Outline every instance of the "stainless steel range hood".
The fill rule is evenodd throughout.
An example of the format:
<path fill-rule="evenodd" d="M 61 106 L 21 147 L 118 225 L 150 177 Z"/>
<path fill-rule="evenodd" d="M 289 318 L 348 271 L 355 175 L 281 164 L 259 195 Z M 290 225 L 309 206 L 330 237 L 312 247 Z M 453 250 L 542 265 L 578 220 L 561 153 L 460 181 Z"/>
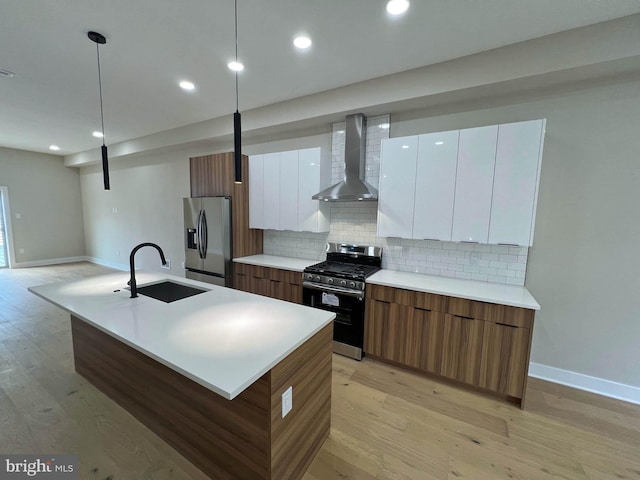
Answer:
<path fill-rule="evenodd" d="M 312 196 L 313 199 L 328 201 L 344 201 L 377 200 L 378 194 L 377 190 L 365 181 L 366 128 L 366 118 L 362 113 L 346 116 L 345 141 L 345 175 L 344 180 Z"/>

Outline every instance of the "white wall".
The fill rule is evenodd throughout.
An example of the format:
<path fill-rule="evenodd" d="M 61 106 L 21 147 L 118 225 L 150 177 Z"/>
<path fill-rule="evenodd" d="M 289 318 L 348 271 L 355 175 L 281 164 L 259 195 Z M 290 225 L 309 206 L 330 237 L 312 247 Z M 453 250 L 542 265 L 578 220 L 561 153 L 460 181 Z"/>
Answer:
<path fill-rule="evenodd" d="M 110 169 L 110 191 L 103 190 L 101 166 L 83 167 L 80 174 L 84 211 L 84 219 L 87 255 L 95 261 L 118 268 L 128 268 L 130 253 L 133 247 L 142 242 L 158 243 L 171 263 L 171 273 L 181 275 L 180 261 L 184 260 L 182 230 L 182 198 L 189 196 L 189 159 L 184 154 L 170 152 L 142 156 L 113 163 Z M 158 270 L 161 264 L 158 254 L 154 249 L 144 248 L 136 256 L 136 267 Z"/>
<path fill-rule="evenodd" d="M 64 166 L 62 157 L 0 147 L 0 185 L 7 186 L 12 217 L 11 221 L 15 254 L 15 267 L 47 263 L 64 259 L 68 260 L 85 255 L 85 243 L 83 231 L 81 196 L 78 170 Z"/>
<path fill-rule="evenodd" d="M 101 165 L 83 167 L 80 172 L 87 255 L 96 262 L 118 268 L 128 269 L 130 252 L 135 245 L 144 242 L 158 243 L 171 261 L 171 273 L 182 276 L 184 272 L 180 265 L 184 258 L 183 215 L 182 199 L 190 196 L 189 157 L 232 150 L 232 144 L 221 149 L 204 151 L 200 148 L 188 147 L 161 152 L 147 153 L 129 157 L 112 162 L 110 169 L 110 191 L 103 191 Z M 326 133 L 289 140 L 285 139 L 261 144 L 257 146 L 245 145 L 242 152 L 249 155 L 262 151 L 278 151 L 288 149 L 330 145 L 330 127 Z M 136 267 L 159 270 L 160 262 L 157 252 L 150 248 L 145 248 L 136 253 Z"/>

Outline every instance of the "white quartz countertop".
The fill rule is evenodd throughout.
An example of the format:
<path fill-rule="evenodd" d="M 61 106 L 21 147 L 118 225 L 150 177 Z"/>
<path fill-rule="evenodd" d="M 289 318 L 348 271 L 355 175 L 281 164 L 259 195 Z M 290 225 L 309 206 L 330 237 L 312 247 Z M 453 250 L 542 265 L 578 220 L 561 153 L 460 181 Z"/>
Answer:
<path fill-rule="evenodd" d="M 433 276 L 383 269 L 367 278 L 367 283 L 431 293 L 485 302 L 539 310 L 540 306 L 527 289 L 523 287 L 437 276 Z"/>
<path fill-rule="evenodd" d="M 137 270 L 136 276 L 138 287 L 167 279 L 208 290 L 204 293 L 170 303 L 166 303 L 146 296 L 131 299 L 129 290 L 125 290 L 129 272 L 120 272 L 66 282 L 30 287 L 30 291 L 117 339 L 228 399 L 234 398 L 334 319 L 334 313 L 170 275 Z"/>
<path fill-rule="evenodd" d="M 278 256 L 259 254 L 250 256 L 237 258 L 233 260 L 235 262 L 254 265 L 288 270 L 302 272 L 307 267 L 319 263 L 319 260 L 312 260 Z"/>

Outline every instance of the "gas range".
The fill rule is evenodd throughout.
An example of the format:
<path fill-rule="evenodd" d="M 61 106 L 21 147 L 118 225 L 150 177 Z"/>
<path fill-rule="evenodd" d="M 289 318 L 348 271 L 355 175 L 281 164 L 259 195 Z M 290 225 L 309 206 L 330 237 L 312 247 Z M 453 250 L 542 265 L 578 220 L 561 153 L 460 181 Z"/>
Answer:
<path fill-rule="evenodd" d="M 363 354 L 365 302 L 365 279 L 381 268 L 382 249 L 378 247 L 328 243 L 326 247 L 327 260 L 303 269 L 303 305 L 329 310 L 336 313 L 334 324 L 334 352 L 360 360 Z"/>
<path fill-rule="evenodd" d="M 327 252 L 327 260 L 304 269 L 303 278 L 304 283 L 310 283 L 320 286 L 338 287 L 358 291 L 365 291 L 365 278 L 380 270 L 382 251 L 380 247 L 361 246 L 332 243 L 328 243 L 326 248 Z"/>

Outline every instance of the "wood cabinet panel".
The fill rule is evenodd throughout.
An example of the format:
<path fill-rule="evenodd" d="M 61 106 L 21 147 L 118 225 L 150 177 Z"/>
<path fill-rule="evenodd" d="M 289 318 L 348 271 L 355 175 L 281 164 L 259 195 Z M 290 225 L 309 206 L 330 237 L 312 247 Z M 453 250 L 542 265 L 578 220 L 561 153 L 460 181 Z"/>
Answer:
<path fill-rule="evenodd" d="M 447 312 L 447 307 L 448 297 L 442 295 L 434 294 L 423 292 L 415 292 L 415 302 L 414 304 L 416 308 L 431 310 L 437 312 Z"/>
<path fill-rule="evenodd" d="M 531 329 L 503 325 L 491 322 L 485 322 L 481 360 L 479 386 L 503 394 L 521 398 L 523 394 L 526 376 L 528 372 L 529 350 L 531 333 Z"/>
<path fill-rule="evenodd" d="M 232 246 L 232 257 L 235 258 L 262 253 L 263 249 L 263 231 L 249 228 L 249 196 L 248 173 L 248 156 L 242 156 L 242 183 L 235 184 L 235 165 L 233 152 L 190 158 L 190 184 L 192 197 L 219 196 L 231 196 Z"/>
<path fill-rule="evenodd" d="M 527 328 L 533 328 L 534 311 L 529 309 L 470 300 L 459 298 L 449 297 L 447 312 L 454 315 L 477 318 L 498 323 Z"/>
<path fill-rule="evenodd" d="M 484 324 L 482 320 L 451 315 L 446 314 L 445 319 L 443 342 L 443 353 L 440 374 L 449 378 L 473 385 L 478 385 L 480 370 Z"/>
<path fill-rule="evenodd" d="M 365 317 L 364 344 L 364 349 L 366 353 L 383 358 L 383 345 L 385 341 L 384 336 L 386 320 L 389 318 L 390 303 L 381 301 L 371 298 L 366 298 Z"/>
<path fill-rule="evenodd" d="M 431 373 L 439 373 L 441 369 L 443 353 L 444 339 L 445 314 L 440 312 L 418 308 L 413 308 L 414 321 L 421 326 L 421 339 L 418 368 Z"/>
<path fill-rule="evenodd" d="M 240 264 L 235 264 L 234 284 L 236 289 L 242 290 L 247 292 L 300 304 L 302 303 L 302 286 L 301 273 L 281 269 L 245 264 Z"/>

